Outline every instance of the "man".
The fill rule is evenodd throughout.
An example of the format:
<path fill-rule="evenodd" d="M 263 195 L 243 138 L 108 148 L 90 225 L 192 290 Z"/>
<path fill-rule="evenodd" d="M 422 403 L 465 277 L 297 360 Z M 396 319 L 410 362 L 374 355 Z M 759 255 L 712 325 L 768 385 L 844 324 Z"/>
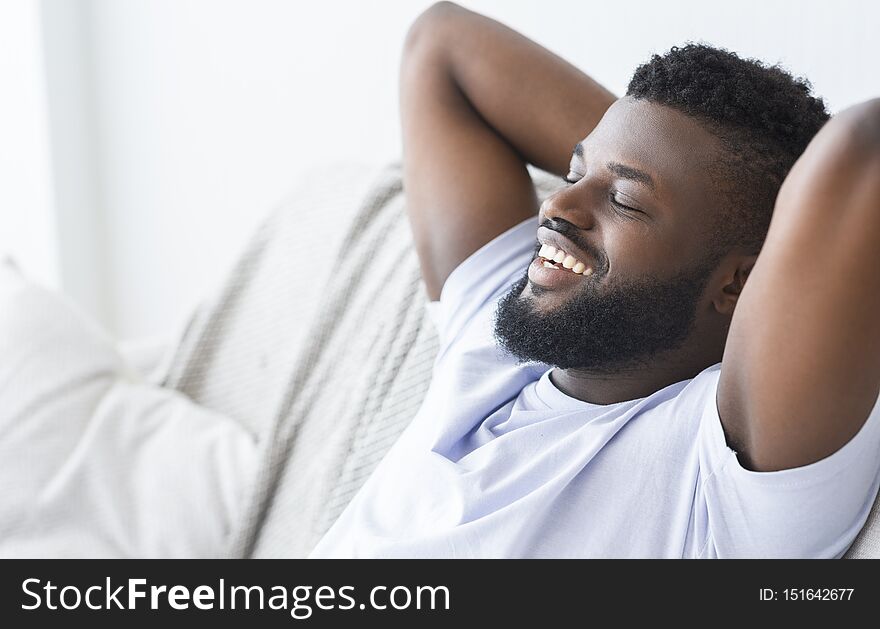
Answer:
<path fill-rule="evenodd" d="M 788 73 L 706 46 L 689 45 L 655 57 L 636 71 L 625 97 L 617 98 L 577 69 L 502 25 L 448 3 L 437 4 L 418 19 L 408 36 L 401 74 L 404 180 L 412 229 L 441 344 L 431 385 L 419 414 L 316 549 L 312 556 L 562 557 L 841 557 L 865 521 L 880 483 L 880 281 L 875 254 L 880 236 L 880 100 L 869 101 L 829 119 L 822 102 Z M 564 177 L 567 185 L 538 206 L 527 163 Z"/>

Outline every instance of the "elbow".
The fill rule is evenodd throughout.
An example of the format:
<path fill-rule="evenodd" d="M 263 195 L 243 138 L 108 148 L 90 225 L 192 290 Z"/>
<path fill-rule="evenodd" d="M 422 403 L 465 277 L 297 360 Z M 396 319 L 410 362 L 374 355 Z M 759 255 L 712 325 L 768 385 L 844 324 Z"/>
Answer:
<path fill-rule="evenodd" d="M 850 151 L 862 158 L 880 158 L 880 98 L 874 98 L 848 108 L 836 115 L 830 124 L 835 124 L 839 135 L 846 144 Z"/>
<path fill-rule="evenodd" d="M 403 58 L 404 62 L 411 58 L 420 54 L 424 50 L 436 47 L 442 36 L 445 26 L 454 15 L 465 10 L 454 2 L 442 1 L 433 4 L 420 14 L 407 31 L 403 49 Z"/>
<path fill-rule="evenodd" d="M 858 122 L 859 130 L 859 134 L 868 145 L 875 155 L 880 155 L 880 98 L 874 98 L 860 105 L 861 109 Z"/>
<path fill-rule="evenodd" d="M 880 96 L 860 103 L 846 110 L 846 113 L 851 113 L 856 123 L 862 127 L 863 131 L 871 135 L 874 140 L 880 139 Z"/>

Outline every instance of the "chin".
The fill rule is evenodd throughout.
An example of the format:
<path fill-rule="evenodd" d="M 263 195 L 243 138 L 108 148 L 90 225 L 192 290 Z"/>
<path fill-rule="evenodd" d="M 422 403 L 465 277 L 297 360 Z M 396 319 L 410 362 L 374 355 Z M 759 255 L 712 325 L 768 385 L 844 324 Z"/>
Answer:
<path fill-rule="evenodd" d="M 527 299 L 535 311 L 542 313 L 549 313 L 563 306 L 571 300 L 572 296 L 568 295 L 557 290 L 549 289 L 533 283 L 529 282 L 524 288 L 518 299 Z"/>

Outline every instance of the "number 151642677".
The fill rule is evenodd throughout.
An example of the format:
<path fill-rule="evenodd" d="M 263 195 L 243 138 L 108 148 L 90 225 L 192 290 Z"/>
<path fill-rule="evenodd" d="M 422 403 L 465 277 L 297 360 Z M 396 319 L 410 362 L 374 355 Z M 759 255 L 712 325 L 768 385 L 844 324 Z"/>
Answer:
<path fill-rule="evenodd" d="M 854 588 L 788 588 L 780 590 L 776 590 L 769 588 L 760 588 L 759 595 L 760 600 L 773 601 L 846 601 L 851 600 L 854 592 Z"/>

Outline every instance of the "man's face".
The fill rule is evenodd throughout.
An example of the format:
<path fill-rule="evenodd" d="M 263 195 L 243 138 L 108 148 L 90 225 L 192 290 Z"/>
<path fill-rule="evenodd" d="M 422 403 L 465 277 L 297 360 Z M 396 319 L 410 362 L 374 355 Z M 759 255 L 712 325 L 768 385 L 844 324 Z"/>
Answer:
<path fill-rule="evenodd" d="M 525 276 L 500 303 L 496 319 L 496 335 L 500 343 L 520 359 L 543 362 L 564 368 L 610 371 L 642 364 L 658 353 L 678 347 L 687 340 L 699 311 L 706 281 L 716 266 L 719 252 L 709 251 L 717 195 L 707 168 L 721 151 L 719 141 L 692 119 L 672 109 L 645 101 L 623 98 L 611 106 L 593 132 L 579 144 L 572 157 L 568 179 L 576 182 L 553 195 L 541 206 L 536 255 Z"/>

